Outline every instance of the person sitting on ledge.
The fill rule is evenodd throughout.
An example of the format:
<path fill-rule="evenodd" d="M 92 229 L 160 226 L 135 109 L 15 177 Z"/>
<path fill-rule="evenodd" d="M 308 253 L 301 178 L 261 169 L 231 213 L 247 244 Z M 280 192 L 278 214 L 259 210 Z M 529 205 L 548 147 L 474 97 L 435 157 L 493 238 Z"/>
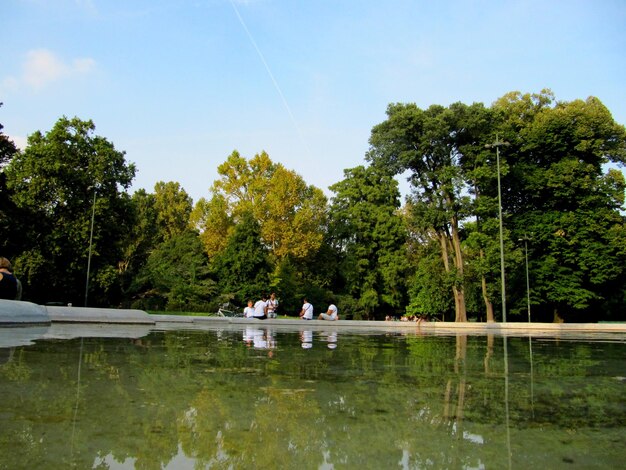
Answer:
<path fill-rule="evenodd" d="M 338 310 L 336 306 L 332 303 L 331 303 L 328 308 L 327 312 L 325 313 L 321 313 L 318 318 L 320 320 L 338 320 Z"/>
<path fill-rule="evenodd" d="M 0 257 L 0 299 L 20 300 L 21 296 L 21 287 L 18 278 L 11 272 L 11 263 L 6 257 Z"/>
<path fill-rule="evenodd" d="M 308 302 L 307 298 L 303 298 L 303 304 L 301 312 L 299 314 L 300 318 L 304 320 L 313 320 L 313 305 Z"/>

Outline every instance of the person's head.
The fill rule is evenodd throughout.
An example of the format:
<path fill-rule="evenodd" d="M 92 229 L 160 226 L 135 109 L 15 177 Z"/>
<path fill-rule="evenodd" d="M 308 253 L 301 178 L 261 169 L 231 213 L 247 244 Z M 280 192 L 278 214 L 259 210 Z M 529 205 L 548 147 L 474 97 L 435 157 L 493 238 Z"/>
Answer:
<path fill-rule="evenodd" d="M 11 270 L 11 265 L 10 260 L 4 257 L 0 257 L 0 269 L 5 268 L 3 269 Z"/>
<path fill-rule="evenodd" d="M 247 304 L 249 307 L 253 306 L 253 302 L 252 300 L 248 300 L 247 303 Z"/>
<path fill-rule="evenodd" d="M 273 292 L 270 294 L 270 298 L 273 299 L 275 299 L 276 295 L 275 296 L 275 292 Z"/>

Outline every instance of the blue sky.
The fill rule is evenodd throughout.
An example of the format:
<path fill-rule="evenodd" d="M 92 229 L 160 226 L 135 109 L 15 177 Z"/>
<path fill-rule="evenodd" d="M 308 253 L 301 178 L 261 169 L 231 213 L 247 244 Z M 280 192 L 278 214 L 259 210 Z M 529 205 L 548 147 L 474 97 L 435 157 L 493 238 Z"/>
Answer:
<path fill-rule="evenodd" d="M 622 0 L 487 1 L 365 0 L 3 0 L 0 31 L 0 124 L 20 146 L 34 130 L 48 131 L 62 115 L 94 120 L 97 134 L 108 138 L 139 169 L 132 189 L 144 188 L 152 193 L 156 181 L 178 181 L 194 200 L 210 196 L 209 188 L 218 175 L 216 169 L 235 148 L 248 158 L 261 151 L 327 192 L 327 187 L 343 178 L 343 170 L 363 164 L 371 128 L 385 119 L 385 109 L 390 102 L 414 102 L 423 109 L 432 104 L 492 102 L 509 91 L 536 92 L 549 87 L 560 101 L 597 96 L 620 124 L 626 124 L 626 2 Z"/>

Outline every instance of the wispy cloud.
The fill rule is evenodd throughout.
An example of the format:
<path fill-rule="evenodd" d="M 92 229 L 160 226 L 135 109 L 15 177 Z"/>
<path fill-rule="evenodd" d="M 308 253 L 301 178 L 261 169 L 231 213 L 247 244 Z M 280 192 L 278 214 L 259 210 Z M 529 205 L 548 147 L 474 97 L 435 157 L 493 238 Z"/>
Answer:
<path fill-rule="evenodd" d="M 38 91 L 44 88 L 51 83 L 61 80 L 68 79 L 88 74 L 95 68 L 96 63 L 94 59 L 88 58 L 79 58 L 69 61 L 64 61 L 52 52 L 46 49 L 36 49 L 26 53 L 24 61 L 22 65 L 22 72 L 20 77 L 9 76 L 2 79 L 2 88 L 14 90 L 24 85 L 31 89 Z"/>

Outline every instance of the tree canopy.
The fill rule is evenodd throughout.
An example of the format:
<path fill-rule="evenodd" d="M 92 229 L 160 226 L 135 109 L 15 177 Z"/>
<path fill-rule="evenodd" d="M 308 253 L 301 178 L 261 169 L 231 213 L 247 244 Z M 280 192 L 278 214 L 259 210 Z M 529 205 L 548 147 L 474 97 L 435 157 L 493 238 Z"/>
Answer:
<path fill-rule="evenodd" d="M 343 179 L 330 186 L 329 196 L 263 151 L 248 159 L 235 150 L 218 167 L 218 178 L 209 184 L 209 197 L 194 202 L 178 182 L 157 181 L 152 192 L 141 189 L 129 194 L 136 167 L 109 140 L 96 134 L 93 121 L 62 117 L 48 132 L 34 131 L 22 152 L 0 129 L 0 250 L 11 259 L 24 288 L 24 299 L 37 302 L 70 302 L 81 306 L 89 293 L 90 304 L 162 310 L 211 311 L 227 300 L 242 306 L 246 300 L 276 291 L 283 314 L 296 314 L 305 295 L 322 312 L 330 302 L 338 305 L 342 318 L 380 319 L 404 314 L 460 321 L 502 319 L 503 294 L 511 320 L 527 320 L 528 297 L 534 321 L 582 321 L 626 318 L 626 229 L 624 211 L 626 184 L 621 168 L 626 162 L 626 131 L 596 97 L 559 102 L 548 89 L 535 94 L 508 93 L 491 104 L 435 104 L 423 109 L 412 103 L 391 103 L 384 120 L 372 128 L 364 164 L 345 170 Z M 397 178 L 407 175 L 411 192 L 401 204 Z M 500 223 L 504 250 L 505 283 L 501 283 Z M 495 152 L 494 140 L 505 143 Z M 87 291 L 87 264 L 91 266 Z"/>

